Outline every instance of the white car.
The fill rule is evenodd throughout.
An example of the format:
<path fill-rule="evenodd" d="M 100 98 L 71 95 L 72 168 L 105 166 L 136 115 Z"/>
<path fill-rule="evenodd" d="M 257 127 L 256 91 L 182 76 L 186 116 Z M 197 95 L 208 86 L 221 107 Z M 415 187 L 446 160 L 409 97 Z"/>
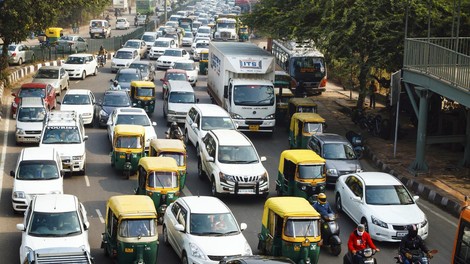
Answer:
<path fill-rule="evenodd" d="M 62 100 L 60 110 L 63 111 L 76 111 L 80 115 L 85 125 L 89 125 L 93 123 L 94 113 L 95 97 L 93 93 L 89 90 L 85 89 L 71 89 L 67 91 Z"/>
<path fill-rule="evenodd" d="M 83 54 L 74 54 L 69 56 L 63 65 L 64 68 L 67 72 L 70 78 L 81 78 L 83 81 L 87 76 L 92 75 L 96 76 L 98 72 L 98 66 L 96 58 L 91 54 L 87 54 L 81 53 Z"/>
<path fill-rule="evenodd" d="M 417 205 L 418 196 L 412 196 L 405 186 L 394 176 L 386 173 L 378 172 L 362 172 L 340 176 L 335 184 L 335 204 L 338 212 L 343 212 L 349 216 L 355 223 L 361 223 L 365 225 L 367 231 L 375 241 L 400 242 L 403 237 L 407 234 L 407 225 L 416 224 L 419 228 L 418 233 L 423 239 L 427 239 L 429 225 L 425 214 Z"/>
<path fill-rule="evenodd" d="M 207 26 L 200 26 L 197 31 L 196 36 L 197 37 L 207 37 L 211 38 L 211 29 L 212 31 L 211 27 Z"/>
<path fill-rule="evenodd" d="M 114 55 L 112 59 L 111 66 L 111 71 L 116 73 L 119 69 L 128 68 L 130 64 L 134 62 L 135 61 L 139 61 L 140 59 L 139 51 L 137 49 L 133 48 L 120 48 Z"/>
<path fill-rule="evenodd" d="M 194 50 L 193 48 L 192 51 L 193 58 L 195 61 L 199 61 L 200 59 L 200 55 L 203 50 L 208 50 L 209 48 L 209 42 L 205 40 L 198 40 L 194 46 Z"/>
<path fill-rule="evenodd" d="M 144 109 L 138 108 L 116 108 L 113 112 L 108 118 L 107 127 L 108 137 L 111 143 L 113 139 L 114 130 L 115 126 L 120 124 L 139 125 L 143 126 L 145 129 L 145 148 L 146 152 L 149 148 L 151 138 L 152 139 L 156 139 L 157 137 L 154 127 L 157 123 L 151 121 Z"/>
<path fill-rule="evenodd" d="M 164 53 L 166 49 L 171 48 L 177 48 L 177 44 L 175 40 L 172 38 L 159 37 L 153 44 L 153 46 L 151 47 L 148 55 L 149 59 L 158 59 Z"/>
<path fill-rule="evenodd" d="M 19 257 L 20 263 L 27 263 L 26 259 L 29 252 L 39 249 L 54 248 L 67 246 L 68 247 L 81 248 L 90 253 L 90 245 L 88 239 L 88 230 L 90 225 L 86 216 L 87 212 L 76 196 L 67 194 L 48 194 L 46 195 L 39 195 L 34 198 L 27 208 L 23 222 L 16 225 L 17 229 L 22 232 L 22 239 L 19 251 Z"/>
<path fill-rule="evenodd" d="M 180 69 L 186 71 L 186 75 L 188 76 L 188 80 L 191 84 L 193 87 L 197 84 L 199 68 L 193 60 L 183 60 L 179 61 L 175 61 L 171 68 L 174 69 Z"/>
<path fill-rule="evenodd" d="M 177 21 L 167 21 L 165 24 L 166 27 L 170 27 L 176 29 L 180 26 L 179 25 Z"/>
<path fill-rule="evenodd" d="M 191 32 L 185 32 L 185 33 L 182 39 L 182 45 L 185 46 L 191 46 L 193 42 L 194 36 Z"/>
<path fill-rule="evenodd" d="M 127 48 L 136 49 L 138 52 L 141 59 L 145 58 L 146 57 L 147 49 L 147 44 L 144 40 L 138 39 L 128 39 L 123 46 L 123 48 Z"/>
<path fill-rule="evenodd" d="M 60 96 L 62 90 L 67 90 L 69 87 L 69 76 L 66 70 L 61 66 L 41 66 L 36 73 L 33 78 L 32 82 L 47 83 L 51 84 L 54 87 L 56 94 Z"/>
<path fill-rule="evenodd" d="M 186 50 L 179 48 L 171 48 L 165 50 L 164 54 L 157 59 L 156 66 L 157 69 L 166 69 L 170 68 L 173 63 L 180 60 L 187 60 L 191 59 L 189 54 Z"/>
<path fill-rule="evenodd" d="M 145 51 L 149 52 L 154 43 L 158 37 L 158 36 L 157 32 L 144 32 L 144 33 L 141 38 L 146 44 L 147 48 L 147 50 Z"/>
<path fill-rule="evenodd" d="M 26 143 L 39 143 L 44 124 L 44 120 L 47 112 L 47 110 L 41 97 L 25 97 L 21 99 L 20 105 L 17 107 L 16 122 L 15 136 L 17 144 Z"/>
<path fill-rule="evenodd" d="M 201 40 L 203 40 L 209 42 L 212 40 L 208 37 L 195 37 L 191 46 L 191 52 L 193 52 L 196 46 L 196 43 Z"/>
<path fill-rule="evenodd" d="M 238 224 L 230 209 L 222 201 L 215 197 L 199 196 L 189 196 L 185 197 L 181 197 L 169 205 L 165 213 L 162 227 L 163 237 L 163 241 L 166 245 L 170 244 L 183 263 L 216 264 L 222 259 L 227 256 L 248 256 L 252 255 L 252 250 L 246 239 L 242 233 L 248 226 L 244 223 Z"/>
<path fill-rule="evenodd" d="M 128 18 L 122 17 L 118 17 L 116 20 L 116 29 L 128 29 L 130 28 L 130 24 L 128 20 L 126 19 Z"/>
<path fill-rule="evenodd" d="M 259 157 L 257 152 L 254 146 L 247 136 L 236 130 L 210 130 L 202 140 L 198 153 L 198 175 L 202 178 L 207 177 L 211 183 L 211 192 L 214 197 L 220 194 L 261 195 L 267 197 L 269 194 L 269 178 L 268 173 L 262 163 L 267 157 Z"/>

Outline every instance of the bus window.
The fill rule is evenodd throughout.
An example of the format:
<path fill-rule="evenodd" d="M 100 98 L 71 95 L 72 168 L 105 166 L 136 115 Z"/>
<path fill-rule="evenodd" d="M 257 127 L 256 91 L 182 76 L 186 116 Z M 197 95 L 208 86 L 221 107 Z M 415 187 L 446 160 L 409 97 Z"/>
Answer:
<path fill-rule="evenodd" d="M 454 250 L 452 262 L 454 264 L 466 264 L 470 263 L 470 207 L 466 206 L 462 211 L 461 214 L 458 227 L 457 234 L 454 246 Z"/>

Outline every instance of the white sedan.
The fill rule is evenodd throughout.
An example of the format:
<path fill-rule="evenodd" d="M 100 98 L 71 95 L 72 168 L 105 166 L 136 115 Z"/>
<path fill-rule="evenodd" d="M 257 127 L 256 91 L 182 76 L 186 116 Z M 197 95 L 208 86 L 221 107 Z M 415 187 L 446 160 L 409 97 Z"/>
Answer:
<path fill-rule="evenodd" d="M 84 89 L 71 89 L 66 92 L 63 98 L 62 102 L 59 104 L 61 105 L 60 110 L 63 111 L 76 111 L 82 118 L 83 122 L 85 125 L 93 123 L 94 113 L 95 97 L 91 91 Z"/>
<path fill-rule="evenodd" d="M 179 198 L 169 205 L 165 213 L 163 223 L 163 240 L 166 245 L 171 245 L 174 250 L 184 263 L 216 264 L 222 259 L 227 256 L 247 256 L 252 255 L 252 250 L 242 232 L 247 226 L 244 222 L 238 226 L 236 219 L 228 207 L 218 198 L 206 196 L 188 196 Z"/>
<path fill-rule="evenodd" d="M 129 20 L 128 22 L 127 18 L 122 17 L 118 17 L 116 20 L 116 29 L 129 29 L 130 25 Z"/>
<path fill-rule="evenodd" d="M 191 59 L 189 54 L 186 50 L 179 48 L 168 48 L 170 49 L 166 49 L 162 56 L 161 56 L 157 59 L 156 66 L 157 69 L 169 69 L 174 62 L 182 60 L 187 60 Z"/>
<path fill-rule="evenodd" d="M 418 233 L 423 239 L 427 238 L 429 225 L 425 214 L 417 205 L 418 196 L 412 196 L 403 184 L 394 176 L 386 173 L 378 172 L 362 172 L 358 173 L 345 175 L 339 177 L 335 186 L 335 199 L 337 211 L 346 213 L 354 222 L 364 224 L 372 239 L 379 241 L 394 242 L 400 242 L 403 237 L 407 234 L 407 225 L 416 224 L 419 228 Z"/>
<path fill-rule="evenodd" d="M 186 71 L 186 75 L 188 76 L 188 80 L 194 88 L 195 84 L 196 85 L 198 78 L 198 74 L 199 68 L 193 60 L 182 60 L 174 63 L 171 68 L 174 69 L 180 69 Z"/>

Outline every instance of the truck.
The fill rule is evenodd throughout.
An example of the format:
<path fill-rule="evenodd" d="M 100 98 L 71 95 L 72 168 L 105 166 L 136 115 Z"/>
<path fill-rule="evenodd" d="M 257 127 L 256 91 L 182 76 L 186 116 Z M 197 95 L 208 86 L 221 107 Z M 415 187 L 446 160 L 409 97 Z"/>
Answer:
<path fill-rule="evenodd" d="M 238 41 L 238 33 L 239 25 L 238 18 L 234 17 L 220 17 L 216 20 L 215 31 L 213 37 L 215 41 L 219 40 L 228 41 Z"/>
<path fill-rule="evenodd" d="M 123 12 L 127 11 L 129 6 L 128 1 L 129 0 L 113 0 L 113 9 L 115 10 L 119 10 Z"/>
<path fill-rule="evenodd" d="M 275 61 L 273 55 L 251 43 L 243 42 L 220 42 L 212 41 L 209 45 L 209 59 L 208 68 L 207 91 L 212 101 L 227 110 L 238 127 L 239 131 L 269 132 L 273 133 L 275 125 L 275 112 L 276 106 L 273 82 L 275 78 Z"/>

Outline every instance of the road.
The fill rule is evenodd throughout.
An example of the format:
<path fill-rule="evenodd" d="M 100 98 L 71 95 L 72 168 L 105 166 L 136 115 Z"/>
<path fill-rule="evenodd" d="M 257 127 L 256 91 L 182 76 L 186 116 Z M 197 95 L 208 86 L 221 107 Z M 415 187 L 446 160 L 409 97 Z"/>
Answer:
<path fill-rule="evenodd" d="M 104 230 L 105 203 L 110 196 L 122 194 L 132 194 L 137 184 L 135 176 L 128 180 L 123 180 L 118 172 L 111 168 L 109 154 L 111 146 L 107 138 L 106 129 L 91 128 L 87 127 L 85 132 L 90 138 L 86 141 L 87 155 L 87 176 L 66 176 L 64 189 L 65 193 L 77 195 L 85 206 L 91 226 L 88 233 L 93 255 L 97 263 L 113 263 L 106 258 L 101 247 L 101 234 Z M 21 232 L 16 230 L 16 224 L 22 222 L 22 216 L 14 214 L 11 208 L 11 193 L 13 180 L 9 175 L 15 164 L 18 154 L 23 146 L 16 146 L 14 136 L 15 120 L 5 119 L 0 125 L 1 134 L 0 138 L 2 151 L 0 169 L 4 171 L 0 176 L 1 191 L 0 202 L 0 246 L 3 250 L 3 263 L 13 263 L 18 261 L 18 253 L 21 242 Z M 419 205 L 426 214 L 430 225 L 430 234 L 426 242 L 429 248 L 435 248 L 439 251 L 432 263 L 449 263 L 457 219 L 424 200 L 420 200 Z M 261 216 L 264 202 L 262 198 L 242 197 L 227 197 L 222 199 L 231 209 L 239 222 L 247 223 L 248 228 L 243 232 L 256 255 L 257 252 L 257 235 L 261 227 Z M 264 164 L 270 175 L 271 196 L 275 194 L 275 185 L 279 156 L 282 151 L 288 148 L 287 134 L 284 128 L 279 126 L 272 138 L 262 134 L 249 134 L 260 155 L 268 157 Z M 318 97 L 319 113 L 327 120 L 329 133 L 346 134 L 340 123 L 349 121 L 338 110 L 332 98 L 340 96 L 335 90 L 341 89 L 330 84 L 326 93 Z M 208 180 L 200 180 L 197 176 L 196 152 L 194 146 L 188 146 L 188 175 L 186 188 L 183 192 L 184 195 L 210 195 L 210 186 Z M 104 90 L 109 86 L 109 80 L 115 75 L 110 72 L 110 60 L 107 67 L 101 69 L 96 77 L 88 77 L 85 81 L 77 80 L 71 81 L 71 88 L 91 89 L 98 99 L 102 98 Z M 346 251 L 346 246 L 349 233 L 355 228 L 355 224 L 345 215 L 340 215 L 341 236 L 343 252 L 340 257 L 330 256 L 326 250 L 322 250 L 319 263 L 341 263 L 342 256 Z M 159 71 L 156 78 L 157 90 L 156 112 L 150 118 L 157 123 L 156 132 L 158 137 L 163 138 L 167 127 L 162 113 L 161 86 L 159 79 L 163 77 L 163 72 Z M 398 244 L 391 243 L 376 243 L 381 250 L 376 256 L 379 263 L 395 263 L 394 258 Z M 171 248 L 160 243 L 158 263 L 180 263 L 176 255 Z M 200 103 L 211 103 L 205 90 L 206 77 L 201 75 L 195 90 Z M 333 206 L 333 188 L 329 188 L 326 193 L 329 201 Z M 367 171 L 375 170 L 366 159 L 361 161 Z M 161 235 L 161 225 L 159 229 Z"/>

